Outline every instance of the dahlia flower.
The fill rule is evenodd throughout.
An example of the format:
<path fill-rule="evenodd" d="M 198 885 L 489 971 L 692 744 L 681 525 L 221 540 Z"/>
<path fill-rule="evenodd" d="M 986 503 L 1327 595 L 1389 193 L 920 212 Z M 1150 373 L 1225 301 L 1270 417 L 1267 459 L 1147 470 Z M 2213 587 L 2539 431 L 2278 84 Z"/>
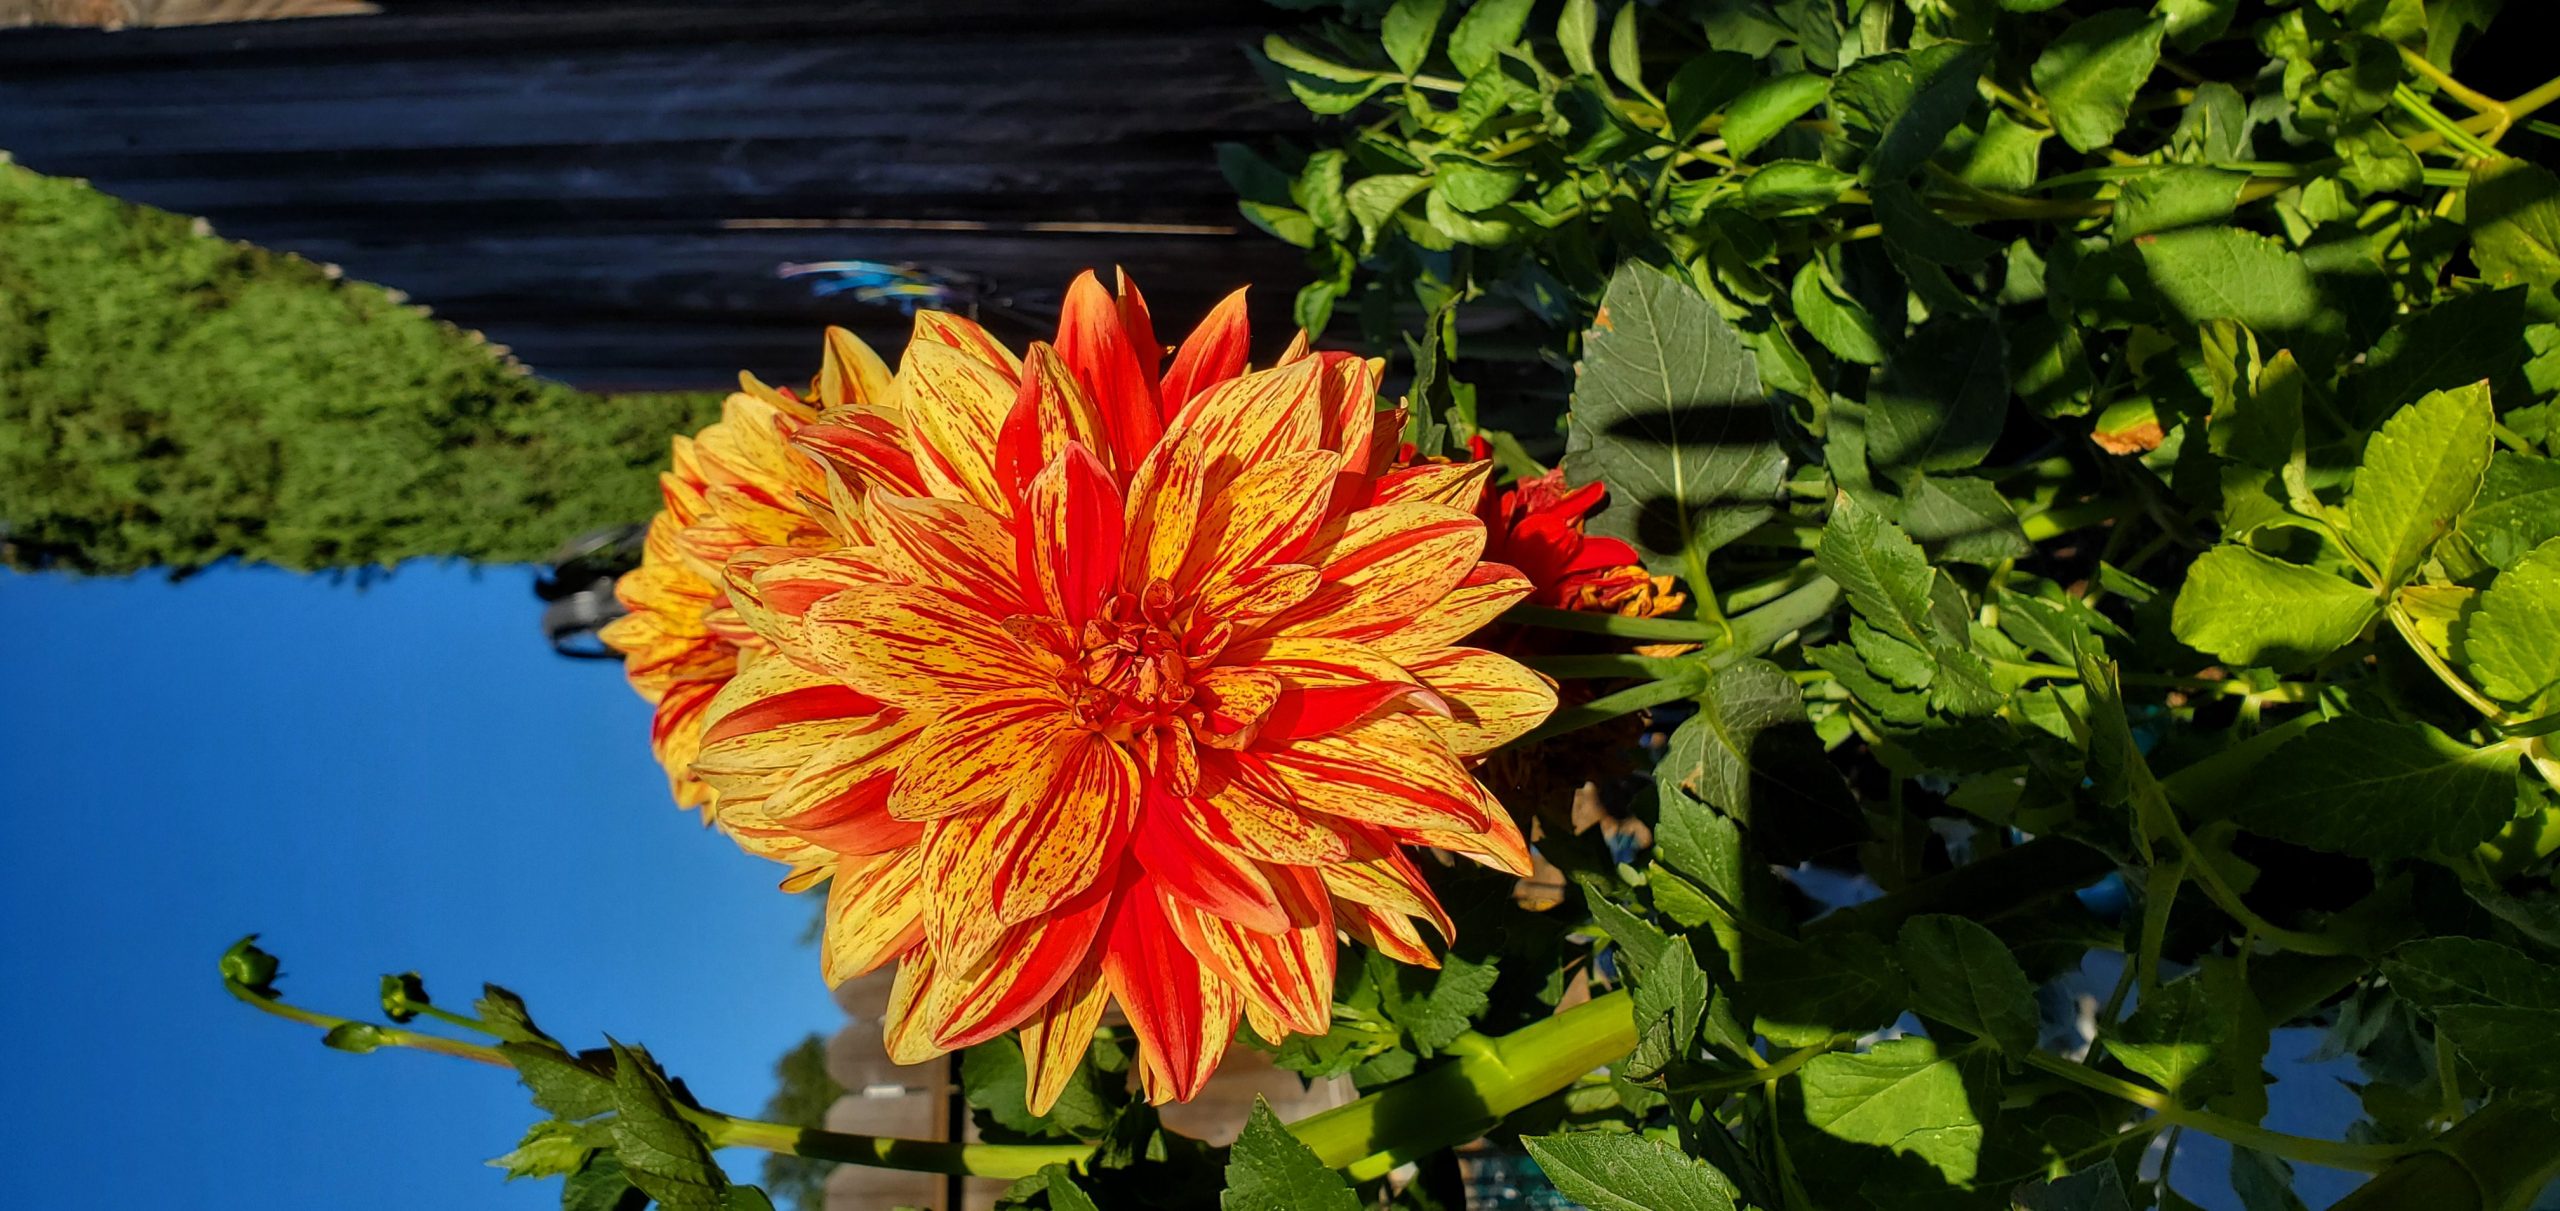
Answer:
<path fill-rule="evenodd" d="M 1556 608 L 1651 618 L 1675 612 L 1686 602 L 1673 577 L 1652 577 L 1641 565 L 1637 552 L 1623 540 L 1584 533 L 1584 519 L 1606 493 L 1599 482 L 1568 489 L 1561 467 L 1489 495 L 1480 511 L 1490 531 L 1486 556 L 1519 568 L 1535 585 L 1530 602 Z"/>
<path fill-rule="evenodd" d="M 819 550 L 833 544 L 826 527 L 826 475 L 821 464 L 789 443 L 826 408 L 866 405 L 887 398 L 891 378 L 882 359 L 847 331 L 828 329 L 823 364 L 806 398 L 741 374 L 741 390 L 725 398 L 721 418 L 694 435 L 674 437 L 671 469 L 660 476 L 664 508 L 647 526 L 642 565 L 619 579 L 614 591 L 627 612 L 601 630 L 600 638 L 625 655 L 625 673 L 635 689 L 655 707 L 650 741 L 680 806 L 706 808 L 707 819 L 756 852 L 804 866 L 810 877 L 824 872 L 825 862 L 791 835 L 721 814 L 710 789 L 691 769 L 699 747 L 704 709 L 741 666 L 768 648 L 732 607 L 726 570 L 733 556 L 752 550 Z"/>
<path fill-rule="evenodd" d="M 1085 1053 L 1107 1004 L 1117 1003 L 1139 1037 L 1141 1083 L 1152 1101 L 1190 1099 L 1216 1067 L 1241 1016 L 1266 1040 L 1328 1029 L 1338 934 L 1415 965 L 1437 962 L 1417 923 L 1452 928 L 1404 847 L 1432 845 L 1517 874 L 1530 868 L 1525 839 L 1469 763 L 1545 719 L 1555 700 L 1547 682 L 1504 656 L 1458 644 L 1533 588 L 1516 569 L 1482 561 L 1484 464 L 1390 468 L 1402 414 L 1377 410 L 1374 364 L 1293 344 L 1274 366 L 1250 370 L 1242 293 L 1225 300 L 1166 362 L 1142 297 L 1124 281 L 1116 297 L 1088 273 L 1068 291 L 1056 339 L 1014 354 L 965 319 L 924 313 L 890 392 L 851 392 L 789 438 L 823 473 L 823 543 L 784 542 L 729 553 L 723 572 L 729 607 L 767 653 L 743 662 L 706 708 L 694 769 L 728 812 L 824 851 L 831 866 L 823 968 L 830 983 L 898 964 L 885 1030 L 892 1058 L 909 1063 L 1021 1029 L 1031 1108 L 1045 1112 Z"/>

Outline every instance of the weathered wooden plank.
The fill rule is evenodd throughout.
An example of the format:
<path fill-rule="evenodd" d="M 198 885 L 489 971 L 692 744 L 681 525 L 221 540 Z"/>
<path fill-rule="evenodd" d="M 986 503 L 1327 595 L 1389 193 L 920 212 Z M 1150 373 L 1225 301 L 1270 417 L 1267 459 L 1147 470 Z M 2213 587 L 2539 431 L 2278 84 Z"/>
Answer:
<path fill-rule="evenodd" d="M 719 385 L 741 365 L 781 381 L 805 374 L 818 323 L 844 322 L 890 346 L 902 339 L 905 317 L 773 276 L 783 261 L 858 259 L 937 266 L 998 283 L 991 324 L 1022 340 L 1074 271 L 1124 264 L 1145 283 L 1169 330 L 1187 323 L 1237 282 L 1262 279 L 1256 319 L 1279 340 L 1298 269 L 1295 253 L 1243 228 L 1213 161 L 1218 140 L 1263 141 L 1299 128 L 1304 116 L 1268 95 L 1241 51 L 1275 15 L 1251 0 L 978 0 L 732 5 L 689 0 L 622 0 L 570 6 L 443 0 L 405 0 L 386 16 L 139 31 L 0 31 L 0 145 L 37 170 L 89 178 L 112 194 L 210 218 L 222 233 L 340 264 L 349 274 L 400 288 L 454 322 L 482 330 L 540 370 L 577 382 L 619 386 Z M 739 228 L 740 221 L 851 219 L 977 224 L 977 230 Z M 1028 230 L 1059 223 L 1237 233 L 1224 236 Z"/>

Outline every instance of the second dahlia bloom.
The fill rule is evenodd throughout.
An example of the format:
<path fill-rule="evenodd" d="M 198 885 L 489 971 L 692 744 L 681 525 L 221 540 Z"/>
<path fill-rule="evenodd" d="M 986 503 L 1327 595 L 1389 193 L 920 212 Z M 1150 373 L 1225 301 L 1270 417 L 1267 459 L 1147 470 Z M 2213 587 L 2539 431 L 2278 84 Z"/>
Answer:
<path fill-rule="evenodd" d="M 703 712 L 717 692 L 768 646 L 740 617 L 729 592 L 733 558 L 745 552 L 816 551 L 836 545 L 828 528 L 827 477 L 823 464 L 791 443 L 821 410 L 874 407 L 890 393 L 888 368 L 866 345 L 843 329 L 829 329 L 823 363 L 806 397 L 741 375 L 741 389 L 723 400 L 721 418 L 693 435 L 674 438 L 670 469 L 660 475 L 663 507 L 646 529 L 642 565 L 618 579 L 614 592 L 627 613 L 603 627 L 599 637 L 624 655 L 626 675 L 636 690 L 655 706 L 650 740 L 679 806 L 705 809 L 706 819 L 751 850 L 795 866 L 802 881 L 822 875 L 825 865 L 805 843 L 742 813 L 721 811 L 709 786 L 692 770 L 700 745 Z"/>
<path fill-rule="evenodd" d="M 899 963 L 886 1029 L 892 1058 L 908 1063 L 1021 1028 L 1033 1109 L 1046 1110 L 1084 1054 L 1108 1002 L 1118 1003 L 1139 1035 L 1143 1086 L 1153 1100 L 1189 1099 L 1216 1068 L 1241 1015 L 1267 1040 L 1328 1029 L 1338 933 L 1410 963 L 1436 962 L 1416 923 L 1451 927 L 1404 847 L 1434 845 L 1518 874 L 1530 864 L 1520 830 L 1470 772 L 1470 760 L 1536 726 L 1555 704 L 1550 686 L 1509 658 L 1458 644 L 1532 589 L 1518 570 L 1484 561 L 1483 464 L 1389 469 L 1401 415 L 1378 412 L 1370 363 L 1295 346 L 1274 367 L 1250 371 L 1241 294 L 1224 302 L 1165 364 L 1143 301 L 1125 282 L 1116 299 L 1088 273 L 1070 289 L 1056 340 L 1015 355 L 963 320 L 921 317 L 887 407 L 835 408 L 796 437 L 826 468 L 836 549 L 745 551 L 729 562 L 740 617 L 779 655 L 744 667 L 708 707 L 697 769 L 721 797 L 835 856 L 825 949 L 830 982 Z"/>
<path fill-rule="evenodd" d="M 1676 612 L 1686 602 L 1672 577 L 1653 577 L 1642 567 L 1637 552 L 1623 540 L 1584 533 L 1585 518 L 1606 493 L 1598 482 L 1568 489 L 1561 467 L 1527 479 L 1488 497 L 1482 512 L 1491 533 L 1487 555 L 1518 567 L 1537 586 L 1529 601 L 1554 608 L 1613 613 L 1631 617 L 1656 617 Z"/>

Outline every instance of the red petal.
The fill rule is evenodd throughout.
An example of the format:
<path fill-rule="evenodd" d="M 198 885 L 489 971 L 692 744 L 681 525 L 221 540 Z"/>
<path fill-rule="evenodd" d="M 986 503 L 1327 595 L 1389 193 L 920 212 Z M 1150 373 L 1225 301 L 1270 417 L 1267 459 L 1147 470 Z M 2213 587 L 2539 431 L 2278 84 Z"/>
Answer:
<path fill-rule="evenodd" d="M 1162 396 L 1167 420 L 1179 415 L 1185 404 L 1209 386 L 1242 375 L 1249 361 L 1249 331 L 1245 289 L 1238 289 L 1219 303 L 1183 343 L 1163 381 Z"/>
<path fill-rule="evenodd" d="M 1113 450 L 1115 466 L 1125 471 L 1137 468 L 1164 430 L 1154 382 L 1144 373 L 1118 306 L 1089 270 L 1073 281 L 1063 302 L 1056 344 L 1058 353 L 1104 416 Z"/>
<path fill-rule="evenodd" d="M 1166 892 L 1189 904 L 1250 929 L 1272 934 L 1290 925 L 1269 881 L 1252 861 L 1231 848 L 1232 836 L 1201 808 L 1201 801 L 1173 796 L 1150 786 L 1146 810 L 1132 843 L 1132 856 Z"/>

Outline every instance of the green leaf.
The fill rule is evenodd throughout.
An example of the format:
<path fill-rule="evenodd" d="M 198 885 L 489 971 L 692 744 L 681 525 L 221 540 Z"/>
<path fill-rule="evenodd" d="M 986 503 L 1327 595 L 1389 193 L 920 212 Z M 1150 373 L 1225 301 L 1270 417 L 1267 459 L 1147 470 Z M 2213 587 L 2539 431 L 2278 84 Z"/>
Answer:
<path fill-rule="evenodd" d="M 2227 220 L 2233 212 L 2241 189 L 2248 183 L 2248 175 L 2195 166 L 2173 165 L 2122 184 L 2112 213 L 2111 238 L 2120 245 L 2142 235 Z"/>
<path fill-rule="evenodd" d="M 2347 413 L 2359 424 L 2372 424 L 2431 391 L 2461 387 L 2484 380 L 2503 381 L 2520 364 L 2526 348 L 2526 295 L 2520 289 L 2475 292 L 2454 296 L 2391 327 L 2368 352 L 2343 389 Z"/>
<path fill-rule="evenodd" d="M 2460 652 L 2483 693 L 2535 715 L 2551 711 L 2560 695 L 2560 538 L 2546 543 L 2497 576 L 2456 630 Z"/>
<path fill-rule="evenodd" d="M 2329 305 L 2321 285 L 2302 256 L 2273 239 L 2235 228 L 2191 228 L 2136 238 L 2134 243 L 2151 287 L 2178 323 L 2191 327 L 2216 319 L 2232 319 L 2257 334 L 2267 349 L 2291 349 L 2307 364 L 2318 364 L 2319 359 L 2336 350 L 2345 333 L 2345 317 Z"/>
<path fill-rule="evenodd" d="M 1806 938 L 1801 945 L 1751 953 L 1744 990 L 1755 1013 L 1753 1028 L 1781 1047 L 1819 1046 L 1839 1035 L 1862 1035 L 1893 1021 L 1905 1004 L 1907 987 L 1890 948 L 1871 936 L 1859 933 L 1836 933 Z"/>
<path fill-rule="evenodd" d="M 1737 98 L 1759 78 L 1760 64 L 1749 56 L 1725 51 L 1714 51 L 1685 60 L 1667 86 L 1665 102 L 1669 126 L 1666 136 L 1682 141 L 1695 134 L 1711 115 Z M 1726 131 L 1728 149 L 1732 147 L 1731 120 L 1729 116 Z M 1637 6 L 1629 5 L 1620 12 L 1632 13 Z"/>
<path fill-rule="evenodd" d="M 2280 561 L 2243 546 L 2225 543 L 2209 550 L 2191 565 L 2172 612 L 2172 631 L 2180 641 L 2233 665 L 2299 669 L 2354 641 L 2379 614 L 2383 605 L 2369 590 L 2317 569 Z"/>
<path fill-rule="evenodd" d="M 1364 249 L 1373 248 L 1379 233 L 1405 204 L 1429 186 L 1431 179 L 1417 174 L 1384 174 L 1363 178 L 1348 185 L 1344 191 L 1345 205 L 1361 232 Z"/>
<path fill-rule="evenodd" d="M 1350 84 L 1366 84 L 1376 76 L 1375 72 L 1363 68 L 1337 63 L 1300 47 L 1280 33 L 1266 35 L 1261 48 L 1264 56 L 1275 64 L 1294 72 L 1324 80 Z"/>
<path fill-rule="evenodd" d="M 485 1163 L 505 1171 L 508 1180 L 567 1175 L 583 1168 L 595 1147 L 582 1139 L 578 1126 L 556 1120 L 547 1120 L 532 1126 L 515 1150 Z"/>
<path fill-rule="evenodd" d="M 1503 52 L 1519 42 L 1534 0 L 1484 0 L 1467 8 L 1448 38 L 1448 55 L 1462 76 L 1472 77 L 1492 66 Z"/>
<path fill-rule="evenodd" d="M 2115 1163 L 2109 1160 L 2101 1160 L 2068 1176 L 2030 1188 L 2021 1188 L 2014 1192 L 2013 1199 L 2018 1211 L 2134 1211 L 2134 1206 L 2124 1186 Z"/>
<path fill-rule="evenodd" d="M 2493 1086 L 2560 1087 L 2560 1050 L 2551 1046 L 2560 1036 L 2560 969 L 2493 941 L 2450 937 L 2422 939 L 2401 946 L 2381 965 L 2394 990 L 2441 1033 Z"/>
<path fill-rule="evenodd" d="M 1798 271 L 1789 294 L 1797 318 L 1802 327 L 1836 357 L 1868 366 L 1884 362 L 1883 334 L 1877 320 L 1854 301 L 1833 291 L 1825 282 L 1819 263 L 1809 259 Z M 1746 187 L 1746 200 L 1753 199 L 1750 190 Z M 1755 185 L 1763 178 L 1756 175 L 1753 179 Z M 1850 180 L 1842 174 L 1841 182 Z"/>
<path fill-rule="evenodd" d="M 474 1003 L 475 1014 L 491 1034 L 507 1042 L 541 1044 L 557 1048 L 558 1044 L 534 1023 L 522 999 L 510 991 L 493 984 L 484 984 L 482 997 Z"/>
<path fill-rule="evenodd" d="M 2496 284 L 2522 284 L 2550 288 L 2560 283 L 2560 178 L 2545 168 L 2522 159 L 2502 158 L 2476 165 L 2465 200 L 2467 221 L 2473 234 L 2472 255 L 2486 281 Z"/>
<path fill-rule="evenodd" d="M 1408 76 L 1418 73 L 1429 56 L 1443 15 L 1446 0 L 1397 0 L 1382 19 L 1381 37 L 1385 50 L 1400 71 Z"/>
<path fill-rule="evenodd" d="M 1656 573 L 1688 573 L 1688 564 L 1768 518 L 1785 476 L 1787 457 L 1777 441 L 1774 411 L 1763 396 L 1756 364 L 1737 332 L 1694 287 L 1661 272 L 1630 261 L 1613 276 L 1585 345 L 1574 394 L 1564 468 L 1572 481 L 1607 483 L 1608 505 L 1588 522 L 1590 532 L 1630 541 Z"/>
<path fill-rule="evenodd" d="M 2181 1094 L 2197 1075 L 2211 1070 L 2232 1026 L 2231 1016 L 2209 996 L 2204 979 L 2192 974 L 2165 983 L 2145 994 L 2133 1015 L 2107 1031 L 2107 1052 L 2128 1068 L 2174 1096 Z"/>
<path fill-rule="evenodd" d="M 2560 535 L 2560 461 L 2501 449 L 2492 457 L 2475 500 L 2455 523 L 2454 532 L 2437 550 L 2453 575 L 2464 579 L 2490 569 L 2509 567 L 2546 542 Z"/>
<path fill-rule="evenodd" d="M 1907 532 L 1939 561 L 1976 563 L 1989 566 L 2026 556 L 2032 549 L 2013 508 L 1996 484 L 1983 479 L 1924 475 L 1913 478 L 1906 491 L 1901 518 Z"/>
<path fill-rule="evenodd" d="M 1736 1195 L 1733 1185 L 1717 1170 L 1662 1141 L 1623 1132 L 1582 1131 L 1539 1137 L 1524 1137 L 1521 1141 L 1559 1193 L 1592 1211 L 1733 1211 Z"/>
<path fill-rule="evenodd" d="M 1832 84 L 1827 77 L 1801 72 L 1762 80 L 1735 96 L 1725 110 L 1725 120 L 1718 133 L 1725 141 L 1728 154 L 1740 162 L 1790 124 L 1824 101 Z"/>
<path fill-rule="evenodd" d="M 1406 996 L 1397 982 L 1384 983 L 1387 1015 L 1410 1035 L 1414 1043 L 1427 1052 L 1442 1049 L 1472 1027 L 1473 1019 L 1487 1007 L 1490 990 L 1498 978 L 1497 959 L 1472 960 L 1455 954 L 1445 956 L 1440 970 L 1425 977 L 1432 981 L 1428 989 L 1418 995 Z"/>
<path fill-rule="evenodd" d="M 562 1211 L 642 1211 L 648 1204 L 648 1196 L 632 1185 L 618 1160 L 610 1154 L 595 1154 L 584 1167 L 566 1178 L 562 1194 Z"/>
<path fill-rule="evenodd" d="M 1351 219 L 1344 200 L 1343 176 L 1348 154 L 1336 149 L 1327 149 L 1311 154 L 1292 184 L 1291 197 L 1316 226 L 1338 240 L 1348 238 L 1352 230 Z"/>
<path fill-rule="evenodd" d="M 574 1059 L 554 1045 L 510 1041 L 501 1043 L 498 1048 L 515 1068 L 520 1082 L 529 1090 L 536 1105 L 563 1119 L 586 1119 L 614 1110 L 616 1097 L 611 1076 Z"/>
<path fill-rule="evenodd" d="M 1608 48 L 1610 71 L 1622 84 L 1642 96 L 1652 97 L 1642 78 L 1642 61 L 1637 24 L 1638 5 L 1628 4 L 1620 7 L 1612 20 Z"/>
<path fill-rule="evenodd" d="M 2237 819 L 2250 831 L 2326 851 L 2376 859 L 2396 859 L 2430 851 L 2453 856 L 2482 843 L 2514 815 L 2516 755 L 2508 751 L 2472 748 L 2423 723 L 2394 723 L 2351 714 L 2314 728 L 2278 748 L 2254 770 Z"/>
<path fill-rule="evenodd" d="M 1931 570 L 1919 546 L 1885 518 L 1845 495 L 1836 500 L 1817 547 L 1817 563 L 1823 573 L 1839 584 L 1855 611 L 1892 637 L 1922 648 L 1936 635 L 1930 618 Z"/>
<path fill-rule="evenodd" d="M 1972 1108 L 1964 1077 L 1954 1057 L 1940 1055 L 1936 1043 L 1918 1037 L 1880 1042 L 1864 1054 L 1826 1054 L 1806 1063 L 1801 1075 L 1806 1121 L 1821 1131 L 1846 1141 L 1882 1147 L 1926 1161 L 1951 1183 L 1967 1183 L 1975 1176 L 1984 1127 Z"/>
<path fill-rule="evenodd" d="M 1230 1151 L 1225 1173 L 1227 1187 L 1220 1199 L 1221 1211 L 1360 1211 L 1360 1201 L 1342 1177 L 1323 1164 L 1308 1147 L 1289 1133 L 1258 1094 L 1251 1115 Z"/>
<path fill-rule="evenodd" d="M 1744 181 L 1742 192 L 1746 205 L 1757 214 L 1819 211 L 1836 203 L 1844 192 L 1856 184 L 1855 176 L 1813 161 L 1779 160 L 1768 163 Z M 1813 321 L 1805 316 L 1800 302 L 1799 315 L 1809 326 Z M 1806 269 L 1816 269 L 1816 261 L 1807 260 Z M 1801 284 L 1803 277 L 1800 271 L 1797 281 Z"/>
<path fill-rule="evenodd" d="M 1092 1199 L 1076 1185 L 1072 1178 L 1061 1167 L 1051 1167 L 1047 1173 L 1045 1189 L 1049 1202 L 1049 1211 L 1100 1211 Z"/>
<path fill-rule="evenodd" d="M 1871 191 L 1871 205 L 1888 247 L 1932 265 L 1958 267 L 1974 265 L 2000 250 L 2000 245 L 1945 219 L 1901 181 L 1878 182 Z M 1960 312 L 1973 309 L 1952 299 L 1943 310 Z"/>
<path fill-rule="evenodd" d="M 1634 972 L 1634 1014 L 1640 1037 L 1625 1064 L 1629 1077 L 1644 1080 L 1691 1056 L 1711 994 L 1707 978 L 1701 971 L 1688 938 L 1673 938 L 1653 963 Z"/>
<path fill-rule="evenodd" d="M 667 1210 L 721 1207 L 729 1182 L 713 1159 L 701 1130 L 680 1116 L 670 1089 L 645 1051 L 613 1043 L 615 1110 L 610 1129 L 616 1153 L 629 1180 Z"/>
<path fill-rule="evenodd" d="M 1876 470 L 1891 480 L 1904 481 L 1922 472 L 1964 470 L 1980 465 L 2000 436 L 2008 409 L 2007 349 L 1999 324 L 1989 317 L 1941 317 L 1919 327 L 1889 361 L 1870 389 L 1867 435 L 1869 459 Z"/>
<path fill-rule="evenodd" d="M 1839 74 L 1832 86 L 1833 109 L 1844 124 L 1874 133 L 1878 140 L 1860 169 L 1860 178 L 1872 182 L 1901 181 L 1930 159 L 1978 102 L 1978 80 L 1991 48 L 1947 42 L 1909 52 L 1895 52 L 1865 57 Z"/>
<path fill-rule="evenodd" d="M 1596 77 L 1600 71 L 1594 53 L 1594 44 L 1598 36 L 1598 12 L 1596 0 L 1566 0 L 1558 20 L 1556 35 L 1560 50 L 1574 74 Z"/>
<path fill-rule="evenodd" d="M 1997 110 L 1984 117 L 1981 132 L 1965 147 L 1955 175 L 1968 184 L 1991 191 L 2024 192 L 2033 186 L 2042 143 L 2050 132 L 2015 120 Z"/>
<path fill-rule="evenodd" d="M 2494 417 L 2486 383 L 2430 394 L 2393 415 L 2368 442 L 2345 508 L 2347 542 L 2377 570 L 2385 589 L 2396 588 L 2414 574 L 2429 551 L 2477 494 L 2492 451 Z"/>
<path fill-rule="evenodd" d="M 1923 914 L 1906 921 L 1897 938 L 1897 955 L 1911 987 L 1911 1006 L 1915 1011 L 1992 1041 L 2008 1056 L 2018 1057 L 2036 1048 L 2038 1019 L 2033 987 L 2007 946 L 1985 927 L 1967 918 L 1946 914 Z"/>
<path fill-rule="evenodd" d="M 2156 9 L 2166 21 L 2169 40 L 2182 50 L 2190 50 L 2206 41 L 2219 37 L 2228 28 L 2240 0 L 2158 0 Z"/>
<path fill-rule="evenodd" d="M 1843 784 L 1829 773 L 1820 746 L 1807 721 L 1801 692 L 1786 672 L 1763 659 L 1735 662 L 1711 674 L 1698 693 L 1699 712 L 1676 728 L 1655 771 L 1657 779 L 1764 834 L 1783 831 L 1787 826 L 1839 818 L 1852 809 Z"/>
<path fill-rule="evenodd" d="M 2087 153 L 2107 147 L 2123 128 L 2132 101 L 2154 69 L 2167 24 L 2136 8 L 2117 8 L 2078 21 L 2045 47 L 2030 69 L 2031 80 L 2044 97 L 2058 132 L 2073 149 Z"/>
<path fill-rule="evenodd" d="M 1489 211 L 1509 201 L 1523 183 L 1526 175 L 1522 170 L 1506 166 L 1483 163 L 1455 155 L 1444 155 L 1434 159 L 1431 187 L 1458 210 L 1473 213 Z"/>

